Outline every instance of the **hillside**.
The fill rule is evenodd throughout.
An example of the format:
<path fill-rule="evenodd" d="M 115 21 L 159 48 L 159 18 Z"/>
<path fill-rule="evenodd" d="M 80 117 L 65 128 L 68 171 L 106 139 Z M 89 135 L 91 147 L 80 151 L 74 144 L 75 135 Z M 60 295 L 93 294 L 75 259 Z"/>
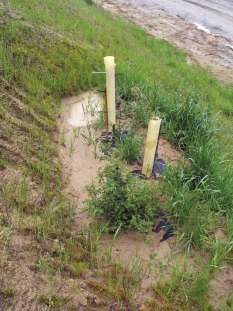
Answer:
<path fill-rule="evenodd" d="M 222 84 L 214 77 L 196 64 L 189 64 L 186 54 L 165 41 L 153 38 L 136 26 L 114 17 L 89 1 L 77 0 L 50 0 L 44 1 L 10 0 L 0 2 L 0 227 L 0 265 L 1 271 L 0 294 L 0 310 L 9 310 L 94 310 L 214 310 L 216 309 L 230 311 L 233 306 L 231 291 L 233 279 L 232 256 L 233 222 L 233 151 L 233 88 Z M 92 73 L 104 71 L 103 58 L 107 55 L 115 55 L 117 64 L 117 95 L 126 105 L 130 124 L 134 124 L 137 132 L 146 127 L 151 116 L 158 115 L 164 120 L 162 136 L 186 158 L 175 167 L 169 168 L 156 193 L 158 208 L 166 211 L 175 227 L 177 234 L 174 240 L 174 250 L 188 257 L 188 263 L 195 260 L 194 271 L 181 271 L 178 266 L 170 267 L 169 279 L 158 284 L 154 279 L 145 293 L 140 275 L 144 272 L 137 265 L 125 266 L 111 258 L 111 247 L 103 254 L 101 246 L 101 230 L 96 223 L 81 232 L 75 229 L 74 222 L 75 207 L 64 191 L 63 166 L 59 155 L 61 142 L 59 135 L 59 123 L 62 112 L 61 99 L 67 96 L 78 95 L 87 90 L 103 90 L 105 84 L 104 75 Z M 217 306 L 214 299 L 217 292 L 220 296 Z M 164 264 L 156 261 L 155 266 Z"/>

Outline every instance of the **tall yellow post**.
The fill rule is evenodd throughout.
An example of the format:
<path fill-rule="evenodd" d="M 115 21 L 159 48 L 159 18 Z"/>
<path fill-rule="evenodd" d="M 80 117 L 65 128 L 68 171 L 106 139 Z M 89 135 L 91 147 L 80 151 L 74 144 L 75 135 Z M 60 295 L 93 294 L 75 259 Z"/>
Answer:
<path fill-rule="evenodd" d="M 108 127 L 109 131 L 112 131 L 112 127 L 116 124 L 116 114 L 115 95 L 115 66 L 116 68 L 114 57 L 112 56 L 106 56 L 104 59 L 106 75 L 106 87 L 107 103 L 108 123 Z"/>
<path fill-rule="evenodd" d="M 145 176 L 149 178 L 150 177 L 152 173 L 155 155 L 156 150 L 158 142 L 159 135 L 161 123 L 161 119 L 157 118 L 156 119 L 152 119 L 149 123 L 147 136 L 146 140 L 144 158 L 142 172 Z"/>

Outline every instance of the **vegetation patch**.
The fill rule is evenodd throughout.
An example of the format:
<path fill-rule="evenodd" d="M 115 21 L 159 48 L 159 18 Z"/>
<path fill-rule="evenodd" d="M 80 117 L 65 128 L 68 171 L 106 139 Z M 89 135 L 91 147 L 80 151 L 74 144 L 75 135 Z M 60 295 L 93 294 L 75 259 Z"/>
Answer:
<path fill-rule="evenodd" d="M 144 232 L 149 231 L 155 220 L 155 216 L 159 206 L 156 196 L 156 188 L 145 181 L 137 179 L 117 162 L 106 166 L 99 176 L 98 183 L 94 184 L 89 187 L 89 198 L 87 201 L 87 205 L 90 212 L 95 215 L 100 217 L 104 217 L 108 223 L 109 231 L 114 232 L 120 229 L 135 229 Z"/>

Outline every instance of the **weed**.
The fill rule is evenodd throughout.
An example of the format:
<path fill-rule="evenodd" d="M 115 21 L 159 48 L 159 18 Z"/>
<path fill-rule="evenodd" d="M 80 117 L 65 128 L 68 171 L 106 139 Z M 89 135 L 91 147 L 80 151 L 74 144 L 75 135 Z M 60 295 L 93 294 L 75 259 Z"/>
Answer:
<path fill-rule="evenodd" d="M 142 155 L 142 151 L 143 143 L 141 137 L 137 135 L 136 134 L 132 129 L 130 129 L 125 136 L 126 137 L 122 140 L 120 137 L 116 137 L 116 145 L 118 153 L 119 158 L 126 161 L 130 164 L 132 164 L 140 159 Z"/>
<path fill-rule="evenodd" d="M 104 282 L 93 281 L 89 281 L 88 284 L 91 288 L 98 292 L 100 292 L 102 296 L 113 298 L 118 302 L 123 303 L 122 307 L 124 306 L 128 306 L 132 303 L 132 299 L 140 287 L 142 277 L 144 273 L 142 263 L 136 259 L 131 262 L 127 268 L 125 268 L 121 265 L 117 263 L 111 263 L 108 268 L 104 270 L 103 274 L 101 276 Z"/>
<path fill-rule="evenodd" d="M 153 287 L 154 293 L 154 298 L 146 302 L 146 304 L 149 308 L 150 311 L 153 306 L 157 310 L 164 310 L 168 311 L 173 310 L 180 310 L 184 311 L 193 310 L 208 311 L 212 310 L 211 306 L 207 303 L 208 283 L 205 277 L 204 279 L 202 275 L 196 275 L 196 277 L 193 273 L 186 271 L 182 271 L 175 267 L 172 273 L 171 279 L 164 284 L 159 284 Z"/>
<path fill-rule="evenodd" d="M 85 128 L 87 129 L 87 133 L 82 133 L 82 137 L 84 142 L 88 145 L 92 145 L 93 147 L 93 152 L 95 159 L 97 156 L 98 139 L 95 133 L 94 129 L 92 125 L 89 125 Z"/>
<path fill-rule="evenodd" d="M 64 306 L 67 303 L 68 299 L 63 297 L 61 297 L 57 295 L 41 295 L 39 298 L 39 302 L 49 307 L 50 308 L 56 308 Z"/>
<path fill-rule="evenodd" d="M 220 265 L 223 261 L 227 262 L 228 260 L 231 264 L 232 260 L 232 256 L 233 246 L 232 240 L 230 243 L 220 241 L 216 239 L 213 243 L 212 246 L 211 250 L 212 254 L 212 257 L 209 264 L 211 271 L 213 271 L 218 268 L 220 267 Z"/>
<path fill-rule="evenodd" d="M 20 208 L 24 211 L 28 206 L 28 201 L 29 187 L 26 179 L 22 178 L 21 179 L 16 181 L 16 180 L 5 183 L 2 188 L 2 195 L 6 205 L 9 209 L 16 207 L 14 208 Z"/>
<path fill-rule="evenodd" d="M 66 272 L 75 277 L 84 275 L 87 269 L 91 269 L 98 268 L 102 262 L 102 258 L 98 251 L 101 236 L 104 229 L 94 224 L 93 224 L 86 228 L 85 228 L 80 232 L 66 240 L 65 244 L 59 245 L 55 245 L 55 253 L 56 261 L 61 271 Z"/>
<path fill-rule="evenodd" d="M 207 201 L 202 197 L 202 189 L 198 187 L 193 189 L 190 185 L 193 181 L 192 177 L 186 175 L 185 170 L 180 167 L 176 168 L 169 167 L 166 173 L 165 180 L 162 191 L 167 198 L 166 202 L 164 204 L 164 208 L 170 213 L 173 220 L 181 230 L 185 236 L 185 240 L 200 247 L 204 245 L 206 240 L 214 225 L 213 219 L 213 215 L 210 210 L 211 209 Z M 201 196 L 203 200 L 200 200 Z"/>
<path fill-rule="evenodd" d="M 16 290 L 14 288 L 10 287 L 5 287 L 1 292 L 1 293 L 5 299 L 10 298 L 11 298 L 11 299 L 15 297 L 16 293 Z"/>
<path fill-rule="evenodd" d="M 170 140 L 182 150 L 186 150 L 191 145 L 201 145 L 209 140 L 212 134 L 208 113 L 204 110 L 198 105 L 198 101 L 194 98 L 188 97 L 184 103 L 175 101 L 173 105 L 169 105 L 169 111 L 167 106 L 159 108 L 165 112 L 166 112 L 165 118 L 166 130 L 166 134 Z"/>
<path fill-rule="evenodd" d="M 41 256 L 36 264 L 36 266 L 37 270 L 43 273 L 45 273 L 50 274 L 54 272 L 54 270 L 52 266 L 51 260 L 52 259 L 47 256 L 42 256 L 42 258 Z"/>
<path fill-rule="evenodd" d="M 106 124 L 105 117 L 105 113 L 103 112 L 99 112 L 99 116 L 95 124 L 95 128 L 98 129 L 102 129 L 104 128 Z"/>
<path fill-rule="evenodd" d="M 70 263 L 67 269 L 68 269 L 68 270 L 71 274 L 72 276 L 76 277 L 80 277 L 84 275 L 86 270 L 87 270 L 87 264 L 84 262 L 72 262 L 74 263 Z"/>
<path fill-rule="evenodd" d="M 49 236 L 53 238 L 61 237 L 65 238 L 70 236 L 70 231 L 71 221 L 74 212 L 68 200 L 65 197 L 61 198 L 61 196 L 59 202 L 55 199 L 42 211 L 42 215 L 46 218 L 42 220 L 44 221 L 38 223 L 36 228 L 34 229 L 38 240 L 44 239 Z"/>

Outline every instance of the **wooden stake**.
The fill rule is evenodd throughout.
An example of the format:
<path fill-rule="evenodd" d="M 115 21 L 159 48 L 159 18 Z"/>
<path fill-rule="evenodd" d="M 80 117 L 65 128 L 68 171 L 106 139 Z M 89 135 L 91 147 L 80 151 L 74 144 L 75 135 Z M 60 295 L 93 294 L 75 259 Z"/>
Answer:
<path fill-rule="evenodd" d="M 148 178 L 151 176 L 153 168 L 155 156 L 155 154 L 157 147 L 160 129 L 161 123 L 161 119 L 157 118 L 158 119 L 151 119 L 149 123 L 148 130 L 145 147 L 144 159 L 143 164 L 142 173 Z"/>
<path fill-rule="evenodd" d="M 115 97 L 115 61 L 113 56 L 108 56 L 104 58 L 105 67 L 106 75 L 106 85 L 107 101 L 108 121 L 108 130 L 112 132 L 112 128 L 116 123 L 116 116 Z"/>

